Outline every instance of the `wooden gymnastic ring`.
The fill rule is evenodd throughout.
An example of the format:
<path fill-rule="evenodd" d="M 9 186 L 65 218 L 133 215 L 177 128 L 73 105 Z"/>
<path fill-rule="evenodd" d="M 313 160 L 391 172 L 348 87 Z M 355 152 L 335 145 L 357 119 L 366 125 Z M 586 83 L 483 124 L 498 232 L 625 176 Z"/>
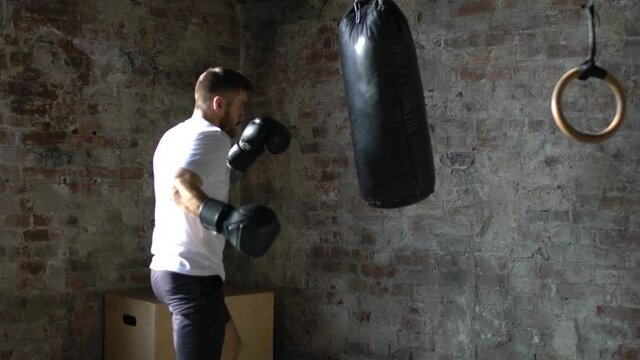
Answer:
<path fill-rule="evenodd" d="M 602 142 L 614 134 L 623 122 L 625 116 L 626 108 L 624 91 L 615 77 L 608 73 L 604 79 L 615 95 L 617 106 L 616 114 L 610 124 L 603 130 L 597 133 L 584 133 L 577 130 L 570 125 L 566 120 L 562 112 L 562 96 L 565 89 L 569 82 L 579 77 L 580 73 L 579 68 L 574 68 L 567 72 L 558 82 L 555 87 L 553 92 L 551 106 L 554 119 L 556 124 L 564 134 L 576 140 L 589 143 Z"/>

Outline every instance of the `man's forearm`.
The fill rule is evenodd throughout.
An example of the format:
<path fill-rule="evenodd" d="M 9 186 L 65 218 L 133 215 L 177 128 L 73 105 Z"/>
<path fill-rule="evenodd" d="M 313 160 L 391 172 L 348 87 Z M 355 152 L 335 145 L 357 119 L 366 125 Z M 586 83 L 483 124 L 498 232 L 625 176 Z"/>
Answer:
<path fill-rule="evenodd" d="M 192 174 L 183 174 L 179 173 L 174 182 L 173 193 L 173 199 L 176 204 L 188 214 L 197 217 L 199 214 L 200 207 L 207 197 L 207 195 L 202 191 L 199 178 L 194 178 Z"/>

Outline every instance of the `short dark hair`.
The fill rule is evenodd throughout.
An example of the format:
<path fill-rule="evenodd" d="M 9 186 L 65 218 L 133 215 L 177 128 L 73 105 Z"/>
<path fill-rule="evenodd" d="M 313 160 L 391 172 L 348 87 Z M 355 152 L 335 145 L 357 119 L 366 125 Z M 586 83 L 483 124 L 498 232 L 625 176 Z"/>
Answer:
<path fill-rule="evenodd" d="M 209 106 L 214 95 L 218 95 L 230 92 L 235 92 L 239 90 L 243 90 L 249 92 L 254 90 L 249 80 L 244 75 L 237 71 L 220 67 L 214 68 L 210 68 L 200 75 L 195 87 L 195 92 L 196 108 L 205 109 Z"/>

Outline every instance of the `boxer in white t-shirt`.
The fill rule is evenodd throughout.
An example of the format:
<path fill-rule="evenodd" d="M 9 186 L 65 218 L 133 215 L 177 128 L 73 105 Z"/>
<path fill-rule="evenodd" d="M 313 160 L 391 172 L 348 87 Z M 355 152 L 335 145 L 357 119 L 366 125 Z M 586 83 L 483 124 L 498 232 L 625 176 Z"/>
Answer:
<path fill-rule="evenodd" d="M 169 307 L 172 317 L 173 337 L 177 360 L 222 359 L 236 359 L 239 352 L 240 341 L 236 328 L 224 303 L 222 288 L 225 277 L 223 254 L 226 239 L 240 251 L 250 256 L 262 256 L 279 233 L 280 225 L 274 212 L 267 207 L 251 205 L 236 209 L 227 203 L 231 172 L 243 173 L 265 149 L 273 153 L 283 152 L 289 146 L 290 137 L 286 127 L 271 118 L 258 118 L 248 125 L 233 148 L 231 138 L 235 136 L 244 121 L 247 96 L 253 87 L 240 72 L 221 68 L 210 68 L 201 75 L 195 87 L 195 108 L 192 117 L 168 130 L 161 139 L 156 149 L 153 160 L 155 203 L 155 224 L 152 243 L 151 284 L 156 296 Z"/>

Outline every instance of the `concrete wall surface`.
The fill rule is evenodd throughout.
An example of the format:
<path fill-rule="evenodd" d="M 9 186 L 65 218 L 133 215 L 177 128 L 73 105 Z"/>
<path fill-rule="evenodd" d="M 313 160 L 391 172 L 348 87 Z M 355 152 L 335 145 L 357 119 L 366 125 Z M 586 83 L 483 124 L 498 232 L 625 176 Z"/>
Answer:
<path fill-rule="evenodd" d="M 259 201 L 273 205 L 283 222 L 283 234 L 266 258 L 257 260 L 235 259 L 227 267 L 232 280 L 277 287 L 277 346 L 278 359 L 638 359 L 640 355 L 640 212 L 638 95 L 640 74 L 640 4 L 636 1 L 595 1 L 601 19 L 597 28 L 597 62 L 617 77 L 626 89 L 628 112 L 625 124 L 613 138 L 600 144 L 581 144 L 562 135 L 551 118 L 550 103 L 553 87 L 565 72 L 583 62 L 588 55 L 587 18 L 579 0 L 396 0 L 408 20 L 417 50 L 436 164 L 436 193 L 418 204 L 394 210 L 375 209 L 365 204 L 359 194 L 337 40 L 337 24 L 354 2 L 325 0 L 291 1 L 247 1 L 238 12 L 247 31 L 242 65 L 259 83 L 252 102 L 255 112 L 269 112 L 293 128 L 294 140 L 287 154 L 260 159 L 235 196 L 244 201 Z M 600 79 L 571 83 L 564 96 L 565 115 L 580 129 L 594 131 L 605 127 L 615 112 L 614 96 Z"/>

